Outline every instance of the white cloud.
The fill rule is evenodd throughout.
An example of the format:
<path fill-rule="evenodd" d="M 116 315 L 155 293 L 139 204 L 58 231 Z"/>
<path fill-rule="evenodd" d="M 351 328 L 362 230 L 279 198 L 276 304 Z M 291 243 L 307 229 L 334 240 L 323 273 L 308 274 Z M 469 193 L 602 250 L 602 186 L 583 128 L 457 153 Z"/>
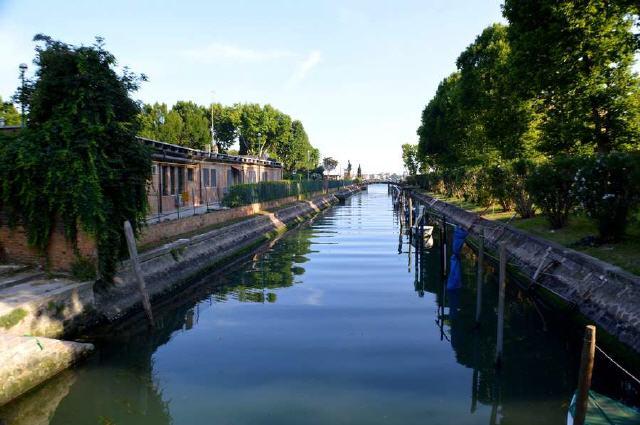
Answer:
<path fill-rule="evenodd" d="M 199 48 L 189 49 L 183 52 L 184 56 L 197 62 L 206 63 L 211 63 L 224 61 L 235 62 L 260 62 L 288 57 L 292 54 L 285 50 L 274 49 L 262 50 L 240 47 L 233 44 L 221 42 L 213 42 L 205 46 Z"/>
<path fill-rule="evenodd" d="M 304 61 L 300 63 L 298 67 L 287 83 L 287 87 L 291 88 L 299 84 L 308 74 L 312 69 L 320 63 L 321 59 L 321 55 L 320 51 L 314 50 L 308 55 Z"/>

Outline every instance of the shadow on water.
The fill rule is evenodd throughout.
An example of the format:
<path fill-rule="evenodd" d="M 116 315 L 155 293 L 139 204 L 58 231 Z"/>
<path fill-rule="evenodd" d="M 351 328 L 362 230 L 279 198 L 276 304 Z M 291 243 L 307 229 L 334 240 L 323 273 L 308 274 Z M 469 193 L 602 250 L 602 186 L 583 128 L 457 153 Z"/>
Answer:
<path fill-rule="evenodd" d="M 54 379 L 17 401 L 0 409 L 0 416 L 8 424 L 251 424 L 347 423 L 352 424 L 563 424 L 576 379 L 581 337 L 580 328 L 534 302 L 527 294 L 509 281 L 505 317 L 504 363 L 499 372 L 495 367 L 497 281 L 492 265 L 486 267 L 481 327 L 475 327 L 475 254 L 469 249 L 462 250 L 462 289 L 448 292 L 440 271 L 441 261 L 438 248 L 415 255 L 404 236 L 398 234 L 397 219 L 384 185 L 355 196 L 270 245 L 244 263 L 222 273 L 214 273 L 154 307 L 158 327 L 149 331 L 141 315 L 89 335 L 98 350 L 85 364 Z M 594 388 L 602 393 L 638 403 L 638 389 L 605 364 L 597 361 Z"/>

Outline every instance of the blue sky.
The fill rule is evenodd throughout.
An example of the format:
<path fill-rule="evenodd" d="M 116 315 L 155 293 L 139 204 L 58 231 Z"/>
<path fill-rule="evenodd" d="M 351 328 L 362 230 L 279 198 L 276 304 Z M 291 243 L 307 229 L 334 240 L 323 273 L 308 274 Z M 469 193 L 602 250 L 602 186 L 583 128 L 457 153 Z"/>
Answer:
<path fill-rule="evenodd" d="M 204 104 L 213 100 L 228 104 L 239 102 L 269 103 L 303 122 L 313 144 L 321 150 L 322 155 L 336 157 L 344 167 L 349 158 L 356 168 L 360 162 L 364 173 L 402 170 L 400 144 L 417 142 L 416 132 L 423 107 L 432 96 L 440 80 L 455 69 L 455 58 L 487 25 L 502 20 L 499 0 L 347 1 L 330 0 L 138 1 L 64 1 L 0 0 L 0 95 L 6 100 L 16 89 L 19 63 L 32 63 L 34 45 L 31 40 L 36 33 L 43 33 L 72 44 L 91 44 L 95 36 L 104 36 L 108 49 L 116 55 L 120 64 L 147 75 L 149 80 L 135 96 L 145 102 L 191 100 Z"/>

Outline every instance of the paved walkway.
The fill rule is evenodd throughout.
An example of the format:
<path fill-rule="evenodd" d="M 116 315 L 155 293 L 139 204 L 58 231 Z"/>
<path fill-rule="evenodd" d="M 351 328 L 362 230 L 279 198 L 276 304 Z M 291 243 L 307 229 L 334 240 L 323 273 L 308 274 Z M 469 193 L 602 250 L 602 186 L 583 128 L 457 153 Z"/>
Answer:
<path fill-rule="evenodd" d="M 214 204 L 204 205 L 193 207 L 189 207 L 181 208 L 178 212 L 177 210 L 172 212 L 167 213 L 163 213 L 160 215 L 151 215 L 147 217 L 146 222 L 148 224 L 153 224 L 165 221 L 174 220 L 192 216 L 195 215 L 199 215 L 224 209 L 218 202 Z"/>

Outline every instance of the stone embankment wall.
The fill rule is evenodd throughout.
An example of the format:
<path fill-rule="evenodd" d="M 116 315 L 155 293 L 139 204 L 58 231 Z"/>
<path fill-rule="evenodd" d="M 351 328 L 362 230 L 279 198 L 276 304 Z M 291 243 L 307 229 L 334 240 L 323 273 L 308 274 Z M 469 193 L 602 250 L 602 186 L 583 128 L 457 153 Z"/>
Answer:
<path fill-rule="evenodd" d="M 28 244 L 25 230 L 20 226 L 9 228 L 4 217 L 0 216 L 0 261 L 13 263 L 34 265 L 54 271 L 68 271 L 76 260 L 76 256 L 73 248 L 64 235 L 64 230 L 59 220 L 54 225 L 49 246 L 46 252 L 42 253 Z M 200 229 L 233 220 L 248 217 L 265 210 L 271 210 L 301 200 L 297 195 L 272 201 L 252 204 L 235 208 L 218 210 L 210 212 L 152 224 L 144 228 L 138 242 L 139 246 L 151 245 L 160 243 L 185 233 L 196 232 Z M 81 256 L 88 258 L 97 258 L 96 240 L 80 229 L 76 241 L 77 247 Z M 320 192 L 311 195 L 310 198 L 320 196 Z M 335 192 L 340 189 L 330 189 L 329 193 Z"/>
<path fill-rule="evenodd" d="M 478 215 L 426 195 L 409 190 L 411 196 L 434 212 L 445 217 L 447 221 L 469 228 L 471 236 L 484 236 L 485 246 L 496 251 L 500 243 L 504 243 L 511 263 L 516 263 L 522 273 L 532 278 L 541 263 L 543 272 L 535 283 L 551 291 L 567 301 L 576 305 L 582 314 L 625 344 L 640 352 L 640 278 L 623 270 L 618 267 L 549 241 L 525 233 L 502 223 L 481 218 Z"/>
<path fill-rule="evenodd" d="M 252 204 L 229 209 L 218 210 L 208 213 L 195 215 L 178 219 L 163 221 L 149 226 L 144 229 L 138 241 L 138 246 L 152 245 L 185 233 L 190 233 L 206 227 L 251 216 L 258 213 L 275 209 L 302 200 L 297 195 L 276 200 Z M 312 199 L 322 195 L 321 191 L 308 197 Z M 335 189 L 330 189 L 329 193 L 335 192 Z"/>

